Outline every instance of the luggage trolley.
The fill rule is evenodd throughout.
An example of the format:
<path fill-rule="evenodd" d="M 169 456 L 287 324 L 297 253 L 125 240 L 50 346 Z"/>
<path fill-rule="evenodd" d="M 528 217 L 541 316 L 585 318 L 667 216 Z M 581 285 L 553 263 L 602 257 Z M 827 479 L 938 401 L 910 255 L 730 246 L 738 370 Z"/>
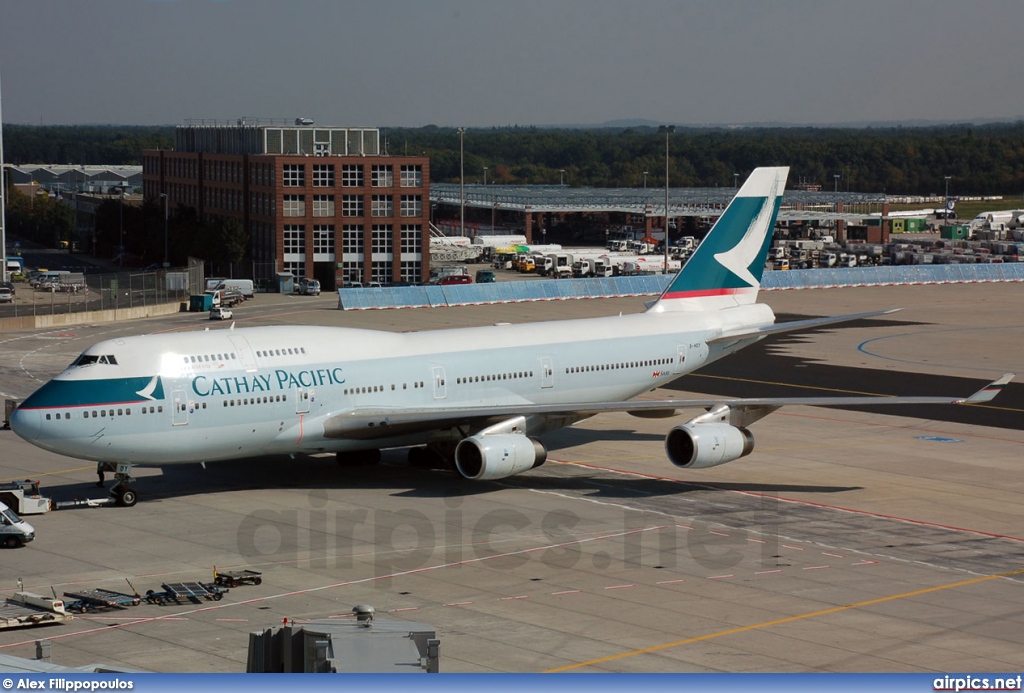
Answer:
<path fill-rule="evenodd" d="M 260 585 L 262 582 L 262 573 L 257 571 L 247 569 L 236 571 L 219 571 L 214 569 L 214 583 L 219 586 L 236 587 L 245 584 Z"/>
<path fill-rule="evenodd" d="M 147 591 L 145 598 L 149 603 L 160 605 L 170 602 L 181 604 L 183 600 L 198 604 L 203 600 L 220 601 L 227 590 L 216 586 L 196 581 L 168 583 L 161 584 L 164 592 Z"/>

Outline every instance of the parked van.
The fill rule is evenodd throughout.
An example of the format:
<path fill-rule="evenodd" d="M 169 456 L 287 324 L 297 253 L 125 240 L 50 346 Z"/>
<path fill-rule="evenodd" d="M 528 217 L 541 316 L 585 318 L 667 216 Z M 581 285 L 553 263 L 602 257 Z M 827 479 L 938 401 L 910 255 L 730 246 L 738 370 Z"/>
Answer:
<path fill-rule="evenodd" d="M 296 286 L 296 291 L 302 295 L 318 296 L 321 291 L 321 285 L 319 281 L 315 279 L 303 278 Z"/>
<path fill-rule="evenodd" d="M 17 548 L 33 540 L 35 536 L 35 529 L 4 504 L 0 502 L 0 546 L 8 548 Z"/>
<path fill-rule="evenodd" d="M 246 300 L 254 297 L 254 287 L 253 280 L 249 279 L 224 279 L 215 287 L 222 290 L 226 289 L 238 291 Z"/>

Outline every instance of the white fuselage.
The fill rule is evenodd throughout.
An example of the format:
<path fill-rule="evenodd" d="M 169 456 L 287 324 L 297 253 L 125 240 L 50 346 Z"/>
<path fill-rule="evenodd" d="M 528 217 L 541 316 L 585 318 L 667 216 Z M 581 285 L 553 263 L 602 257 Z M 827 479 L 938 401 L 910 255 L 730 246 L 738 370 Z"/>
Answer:
<path fill-rule="evenodd" d="M 613 317 L 403 333 L 324 327 L 265 327 L 129 337 L 101 342 L 89 348 L 73 365 L 26 400 L 11 419 L 16 432 L 41 447 L 73 457 L 108 462 L 159 463 L 206 461 L 263 455 L 368 449 L 420 444 L 436 438 L 440 431 L 368 440 L 326 438 L 323 423 L 341 414 L 396 409 L 429 412 L 502 405 L 577 403 L 628 399 L 663 385 L 752 341 L 708 348 L 707 340 L 732 329 L 773 324 L 774 317 L 767 305 L 753 304 L 722 310 L 621 315 Z M 537 419 L 528 433 L 535 435 L 558 426 Z M 560 426 L 585 417 L 563 419 Z"/>

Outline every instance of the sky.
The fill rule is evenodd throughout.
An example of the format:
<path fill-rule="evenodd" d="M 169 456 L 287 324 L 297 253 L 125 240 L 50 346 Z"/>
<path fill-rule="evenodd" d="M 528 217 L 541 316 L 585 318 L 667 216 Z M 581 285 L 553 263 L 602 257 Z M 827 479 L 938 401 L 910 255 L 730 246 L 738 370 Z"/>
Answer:
<path fill-rule="evenodd" d="M 225 121 L 306 117 L 329 126 L 416 127 L 427 125 L 475 127 L 589 125 L 636 119 L 677 125 L 794 124 L 835 125 L 881 122 L 1015 120 L 1024 118 L 1024 0 L 440 0 L 63 0 L 17 0 L 0 3 L 0 112 L 5 123 L 174 125 L 201 119 Z"/>

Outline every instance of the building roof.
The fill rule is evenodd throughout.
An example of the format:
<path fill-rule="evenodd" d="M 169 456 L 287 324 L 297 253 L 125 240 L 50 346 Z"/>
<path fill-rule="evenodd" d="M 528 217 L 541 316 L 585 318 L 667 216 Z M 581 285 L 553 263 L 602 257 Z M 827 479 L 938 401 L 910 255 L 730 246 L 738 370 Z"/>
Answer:
<path fill-rule="evenodd" d="M 472 184 L 465 186 L 465 203 L 467 207 L 525 212 L 618 212 L 661 217 L 665 210 L 665 188 L 580 188 L 564 186 L 513 186 Z M 881 209 L 886 195 L 849 192 L 815 192 L 799 190 L 787 190 L 783 198 L 780 220 L 818 219 L 835 219 L 856 220 Z M 718 216 L 735 194 L 736 188 L 669 188 L 669 206 L 671 216 Z M 460 205 L 461 185 L 452 183 L 432 183 L 430 191 L 431 203 Z M 837 203 L 844 203 L 844 214 L 835 213 Z"/>

